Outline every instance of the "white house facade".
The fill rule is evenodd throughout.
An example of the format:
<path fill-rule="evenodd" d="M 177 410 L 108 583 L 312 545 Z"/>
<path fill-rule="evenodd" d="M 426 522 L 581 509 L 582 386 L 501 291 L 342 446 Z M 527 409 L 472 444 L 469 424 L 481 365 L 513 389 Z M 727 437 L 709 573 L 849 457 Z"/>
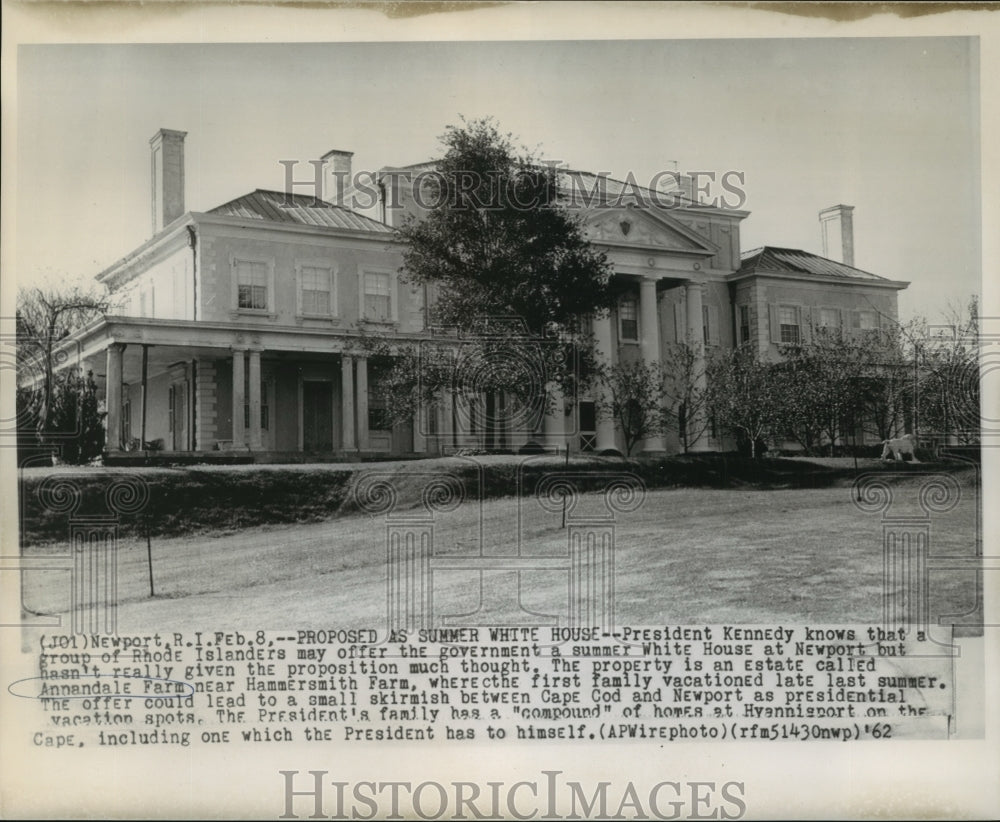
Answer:
<path fill-rule="evenodd" d="M 160 130 L 151 141 L 153 236 L 97 277 L 109 288 L 117 309 L 72 337 L 74 363 L 93 373 L 105 397 L 108 458 L 126 450 L 150 448 L 189 458 L 236 451 L 258 460 L 423 456 L 498 445 L 514 451 L 531 440 L 548 449 L 577 451 L 623 449 L 622 438 L 611 419 L 598 414 L 594 395 L 558 403 L 532 431 L 516 431 L 498 443 L 460 398 L 450 397 L 404 422 L 391 424 L 373 388 L 380 365 L 363 354 L 357 343 L 366 334 L 407 345 L 427 338 L 430 290 L 401 280 L 402 250 L 392 224 L 409 209 L 405 185 L 400 209 L 381 208 L 381 221 L 342 206 L 343 190 L 328 190 L 321 200 L 310 194 L 256 190 L 203 213 L 184 210 L 184 132 Z M 897 292 L 908 285 L 854 268 L 850 206 L 836 206 L 820 216 L 836 260 L 776 246 L 742 252 L 739 229 L 748 212 L 683 200 L 668 208 L 621 199 L 619 207 L 595 207 L 584 214 L 587 234 L 608 256 L 623 294 L 615 309 L 592 325 L 600 355 L 611 361 L 639 358 L 657 363 L 671 345 L 690 345 L 697 356 L 749 342 L 775 357 L 779 344 L 807 340 L 811 328 L 834 325 L 849 333 L 895 320 Z M 681 448 L 675 434 L 643 441 L 642 451 L 667 454 Z M 327 167 L 349 175 L 351 153 L 335 151 L 322 158 Z M 724 446 L 709 429 L 691 448 L 713 451 Z"/>

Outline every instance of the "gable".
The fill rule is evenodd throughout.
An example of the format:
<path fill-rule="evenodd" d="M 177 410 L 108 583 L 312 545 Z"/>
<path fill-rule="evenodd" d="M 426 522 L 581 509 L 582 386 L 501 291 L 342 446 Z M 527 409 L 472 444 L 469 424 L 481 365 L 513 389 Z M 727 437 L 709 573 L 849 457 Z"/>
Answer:
<path fill-rule="evenodd" d="M 670 250 L 700 256 L 711 256 L 718 253 L 718 247 L 668 215 L 630 208 L 603 210 L 586 220 L 584 228 L 587 238 L 593 242 L 624 247 Z"/>

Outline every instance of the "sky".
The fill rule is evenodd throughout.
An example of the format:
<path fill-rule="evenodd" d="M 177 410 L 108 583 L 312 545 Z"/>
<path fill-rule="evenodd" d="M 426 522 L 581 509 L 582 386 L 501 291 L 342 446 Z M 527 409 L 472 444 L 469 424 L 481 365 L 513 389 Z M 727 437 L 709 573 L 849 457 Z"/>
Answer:
<path fill-rule="evenodd" d="M 149 139 L 161 127 L 186 131 L 186 208 L 202 212 L 256 188 L 283 189 L 285 159 L 310 160 L 333 148 L 354 151 L 354 170 L 415 163 L 439 155 L 441 132 L 460 118 L 491 116 L 541 156 L 584 169 L 649 180 L 660 171 L 743 172 L 749 215 L 741 227 L 744 251 L 765 244 L 822 252 L 818 211 L 838 202 L 854 206 L 855 264 L 866 271 L 913 283 L 900 296 L 901 317 L 921 314 L 935 320 L 949 303 L 962 304 L 981 287 L 978 46 L 973 37 L 886 38 L 265 44 L 227 45 L 21 45 L 18 52 L 16 263 L 19 286 L 86 281 L 150 237 Z"/>

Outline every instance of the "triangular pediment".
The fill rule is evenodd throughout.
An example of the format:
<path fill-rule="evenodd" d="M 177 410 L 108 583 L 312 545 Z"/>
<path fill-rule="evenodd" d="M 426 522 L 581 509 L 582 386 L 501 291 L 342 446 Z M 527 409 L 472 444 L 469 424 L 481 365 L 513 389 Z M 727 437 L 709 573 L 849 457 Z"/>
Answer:
<path fill-rule="evenodd" d="M 669 215 L 644 209 L 624 207 L 603 210 L 585 219 L 584 229 L 588 239 L 597 243 L 628 247 L 669 250 L 703 256 L 710 256 L 718 253 L 719 247 Z"/>

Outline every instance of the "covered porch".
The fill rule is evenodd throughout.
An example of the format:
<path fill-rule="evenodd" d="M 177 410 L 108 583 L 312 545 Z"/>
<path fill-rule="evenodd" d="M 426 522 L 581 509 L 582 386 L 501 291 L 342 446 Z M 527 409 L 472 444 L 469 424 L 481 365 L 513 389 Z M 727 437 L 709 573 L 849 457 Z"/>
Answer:
<path fill-rule="evenodd" d="M 136 458 L 161 458 L 165 461 L 334 461 L 393 456 L 419 456 L 440 451 L 439 438 L 428 443 L 420 421 L 391 424 L 370 389 L 370 376 L 380 363 L 352 353 L 348 335 L 325 335 L 196 327 L 192 323 L 112 318 L 95 332 L 73 364 L 92 372 L 104 401 L 107 461 L 128 463 Z"/>

